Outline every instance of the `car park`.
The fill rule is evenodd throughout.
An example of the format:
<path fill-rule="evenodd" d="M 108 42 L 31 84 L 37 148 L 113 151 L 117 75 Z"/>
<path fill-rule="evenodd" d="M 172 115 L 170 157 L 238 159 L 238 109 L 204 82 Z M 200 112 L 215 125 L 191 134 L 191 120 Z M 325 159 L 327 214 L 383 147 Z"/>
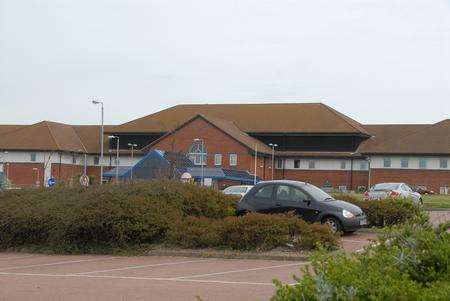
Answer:
<path fill-rule="evenodd" d="M 335 232 L 340 231 L 350 233 L 355 231 L 363 226 L 367 225 L 367 219 L 365 213 L 357 206 L 347 202 L 335 199 L 319 188 L 311 184 L 297 181 L 279 180 L 261 182 L 252 188 L 241 200 L 238 204 L 237 213 L 240 215 L 250 212 L 269 213 L 280 213 L 293 212 L 307 222 L 319 222 L 330 225 L 331 229 Z"/>
<path fill-rule="evenodd" d="M 423 201 L 420 193 L 413 191 L 407 184 L 403 183 L 379 183 L 374 185 L 374 186 L 364 193 L 364 200 L 380 200 L 389 198 L 398 199 L 411 199 L 414 203 L 418 205 L 422 205 Z"/>
<path fill-rule="evenodd" d="M 227 195 L 233 195 L 238 196 L 241 198 L 254 186 L 252 185 L 239 185 L 235 186 L 230 186 L 223 190 L 223 193 Z"/>

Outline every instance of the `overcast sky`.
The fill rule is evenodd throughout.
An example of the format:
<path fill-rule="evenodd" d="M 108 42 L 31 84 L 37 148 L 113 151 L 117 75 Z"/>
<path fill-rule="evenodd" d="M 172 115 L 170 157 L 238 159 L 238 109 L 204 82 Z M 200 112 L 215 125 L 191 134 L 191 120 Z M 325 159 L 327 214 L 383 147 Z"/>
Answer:
<path fill-rule="evenodd" d="M 444 0 L 210 0 L 40 0 L 0 0 L 0 123 L 33 123 L 43 119 L 78 124 L 99 122 L 99 110 L 90 103 L 92 97 L 101 97 L 105 103 L 107 124 L 119 124 L 180 103 L 323 102 L 363 123 L 432 123 L 450 117 L 450 0 Z"/>

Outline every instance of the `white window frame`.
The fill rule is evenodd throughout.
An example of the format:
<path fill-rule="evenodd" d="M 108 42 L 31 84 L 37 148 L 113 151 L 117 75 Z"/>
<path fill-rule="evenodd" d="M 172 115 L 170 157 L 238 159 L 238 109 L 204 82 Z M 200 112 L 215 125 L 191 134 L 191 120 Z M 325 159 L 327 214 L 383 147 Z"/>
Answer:
<path fill-rule="evenodd" d="M 363 170 L 368 170 L 368 165 L 367 161 L 360 161 L 360 166 L 359 166 L 360 168 L 358 169 Z"/>
<path fill-rule="evenodd" d="M 93 160 L 93 164 L 95 165 L 99 165 L 100 161 L 100 160 L 99 156 L 94 156 Z"/>
<path fill-rule="evenodd" d="M 440 158 L 439 163 L 439 168 L 442 169 L 448 169 L 448 159 L 444 158 Z"/>
<path fill-rule="evenodd" d="M 428 163 L 426 158 L 420 158 L 419 161 L 419 169 L 427 169 L 427 167 Z M 422 167 L 422 163 L 424 163 L 423 165 Z"/>
<path fill-rule="evenodd" d="M 390 157 L 384 157 L 383 160 L 383 168 L 391 168 L 392 166 L 392 161 Z"/>
<path fill-rule="evenodd" d="M 300 159 L 294 159 L 294 169 L 300 169 L 301 165 Z M 298 167 L 296 167 L 296 162 L 298 162 Z"/>
<path fill-rule="evenodd" d="M 401 158 L 400 161 L 400 167 L 403 168 L 409 168 L 409 159 L 407 158 Z M 406 161 L 406 166 L 404 166 L 403 162 L 404 164 Z"/>
<path fill-rule="evenodd" d="M 276 169 L 283 169 L 283 159 L 277 159 L 275 163 L 276 165 Z"/>
<path fill-rule="evenodd" d="M 30 162 L 36 162 L 37 160 L 37 154 L 36 152 L 32 152 L 31 154 L 30 152 Z"/>
<path fill-rule="evenodd" d="M 214 156 L 214 165 L 217 166 L 221 166 L 222 164 L 222 154 L 218 153 L 217 152 Z"/>
<path fill-rule="evenodd" d="M 238 158 L 237 154 L 236 153 L 233 153 L 229 154 L 229 165 L 232 166 L 237 166 Z"/>
<path fill-rule="evenodd" d="M 309 160 L 308 163 L 308 168 L 311 169 L 316 169 L 316 161 L 314 160 Z"/>
<path fill-rule="evenodd" d="M 346 163 L 348 162 L 344 161 L 341 161 L 340 164 L 340 168 L 341 170 L 345 170 L 346 168 Z"/>

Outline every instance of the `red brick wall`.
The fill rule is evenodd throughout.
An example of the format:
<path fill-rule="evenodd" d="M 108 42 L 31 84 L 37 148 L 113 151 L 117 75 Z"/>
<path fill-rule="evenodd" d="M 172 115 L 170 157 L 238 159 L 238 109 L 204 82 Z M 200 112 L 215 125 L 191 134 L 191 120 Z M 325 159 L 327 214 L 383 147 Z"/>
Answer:
<path fill-rule="evenodd" d="M 51 171 L 52 177 L 54 177 L 57 181 L 58 182 L 65 181 L 63 182 L 69 181 L 78 175 L 82 174 L 83 172 L 83 166 L 69 164 L 65 164 L 53 163 L 51 166 Z"/>
<path fill-rule="evenodd" d="M 353 174 L 349 171 L 323 170 L 284 170 L 284 179 L 301 181 L 308 182 L 319 187 L 322 187 L 328 181 L 332 186 L 336 188 L 339 186 L 343 185 L 347 186 L 347 189 L 352 190 L 356 189 L 359 186 L 363 186 L 367 187 L 368 175 L 367 171 L 353 171 Z M 277 170 L 279 175 L 283 171 Z"/>
<path fill-rule="evenodd" d="M 36 187 L 36 183 L 38 175 L 36 170 L 33 170 L 33 168 L 38 168 L 39 172 L 39 181 L 41 186 L 43 185 L 44 171 L 44 165 L 41 163 L 8 163 L 9 165 L 5 164 L 5 173 L 9 181 L 14 185 L 20 187 Z"/>
<path fill-rule="evenodd" d="M 186 125 L 174 133 L 164 138 L 152 147 L 152 149 L 158 149 L 168 151 L 187 153 L 195 138 L 201 138 L 204 140 L 206 149 L 208 154 L 207 162 L 207 166 L 214 167 L 214 154 L 218 153 L 222 153 L 222 168 L 236 169 L 243 170 L 247 170 L 253 173 L 254 167 L 254 156 L 250 155 L 248 148 L 244 146 L 223 132 L 201 118 L 197 118 Z M 236 153 L 238 157 L 237 162 L 237 166 L 229 166 L 229 153 Z M 260 160 L 261 165 L 263 165 L 263 160 Z M 262 172 L 263 168 L 259 168 Z"/>
<path fill-rule="evenodd" d="M 440 187 L 446 186 L 450 187 L 450 171 L 441 170 L 437 170 L 399 169 L 371 169 L 371 183 L 374 184 L 384 182 L 404 182 L 410 185 L 416 185 L 425 186 L 429 189 L 433 190 L 438 194 Z"/>

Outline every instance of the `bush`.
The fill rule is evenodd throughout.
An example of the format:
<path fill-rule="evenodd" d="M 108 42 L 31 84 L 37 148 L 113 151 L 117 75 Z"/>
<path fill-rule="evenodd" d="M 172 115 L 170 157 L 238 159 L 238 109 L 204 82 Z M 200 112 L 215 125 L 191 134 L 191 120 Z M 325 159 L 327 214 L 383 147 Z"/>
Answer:
<path fill-rule="evenodd" d="M 383 227 L 392 225 L 403 224 L 412 219 L 422 216 L 424 213 L 423 209 L 419 206 L 415 205 L 412 200 L 406 199 L 394 199 L 390 198 L 382 200 L 360 200 L 355 196 L 348 194 L 335 194 L 334 198 L 355 204 L 363 210 L 367 216 L 368 222 L 370 226 Z"/>
<path fill-rule="evenodd" d="M 433 230 L 428 223 L 421 221 L 391 229 L 380 237 L 379 244 L 368 247 L 364 253 L 356 255 L 347 255 L 341 252 L 337 255 L 321 252 L 314 255 L 312 259 L 312 269 L 305 269 L 302 279 L 296 278 L 297 285 L 283 285 L 276 280 L 277 291 L 272 300 L 276 301 L 283 300 L 447 300 L 450 295 L 450 232 Z"/>
<path fill-rule="evenodd" d="M 301 250 L 314 248 L 321 245 L 327 248 L 334 248 L 337 244 L 337 238 L 326 225 L 308 224 L 302 220 L 291 214 L 285 215 L 269 215 L 263 214 L 251 213 L 244 216 L 238 217 L 234 216 L 219 220 L 215 220 L 204 218 L 189 217 L 181 221 L 175 223 L 168 232 L 166 242 L 183 247 L 223 247 L 241 250 L 269 250 L 279 247 L 284 247 L 289 243 L 293 244 L 296 249 Z"/>
<path fill-rule="evenodd" d="M 58 188 L 47 190 L 25 190 L 0 193 L 0 248 L 20 247 L 30 245 L 37 245 L 58 250 L 75 252 L 91 250 L 98 247 L 111 248 L 143 243 L 151 243 L 159 241 L 164 237 L 170 225 L 186 216 L 202 216 L 210 218 L 223 218 L 235 213 L 235 203 L 234 199 L 212 190 L 169 181 L 156 181 L 147 183 L 139 183 L 127 185 L 108 185 L 86 188 Z"/>

